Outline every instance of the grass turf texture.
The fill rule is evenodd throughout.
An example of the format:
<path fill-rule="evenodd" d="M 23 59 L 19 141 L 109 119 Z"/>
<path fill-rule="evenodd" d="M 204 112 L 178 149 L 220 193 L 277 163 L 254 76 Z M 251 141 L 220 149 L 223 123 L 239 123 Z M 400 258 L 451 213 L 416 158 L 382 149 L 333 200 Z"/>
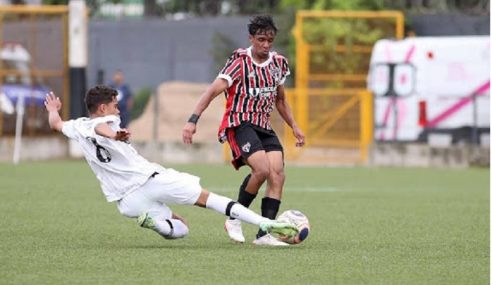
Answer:
<path fill-rule="evenodd" d="M 251 244 L 256 228 L 250 224 L 243 227 L 247 242 L 241 245 L 231 243 L 223 229 L 224 218 L 212 211 L 191 207 L 172 207 L 176 212 L 185 216 L 190 224 L 190 235 L 184 239 L 175 241 L 164 240 L 152 231 L 139 228 L 133 220 L 120 216 L 114 204 L 106 204 L 95 177 L 83 161 L 58 161 L 54 162 L 24 163 L 16 167 L 9 164 L 0 164 L 0 282 L 4 284 L 368 284 L 489 284 L 489 169 L 454 170 L 432 169 L 324 168 L 287 166 L 287 179 L 281 211 L 288 209 L 300 209 L 310 218 L 312 233 L 303 244 L 286 248 L 271 248 L 257 247 Z M 203 187 L 236 199 L 238 186 L 246 174 L 246 169 L 236 172 L 224 165 L 179 165 L 174 168 L 202 176 Z M 252 204 L 252 209 L 259 212 L 260 198 Z"/>

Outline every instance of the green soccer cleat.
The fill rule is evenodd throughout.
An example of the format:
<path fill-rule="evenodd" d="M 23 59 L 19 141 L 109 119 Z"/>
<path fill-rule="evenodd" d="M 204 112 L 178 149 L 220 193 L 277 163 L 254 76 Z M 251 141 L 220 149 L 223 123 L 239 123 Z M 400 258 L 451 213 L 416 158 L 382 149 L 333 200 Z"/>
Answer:
<path fill-rule="evenodd" d="M 274 235 L 276 236 L 287 237 L 289 238 L 294 237 L 299 233 L 298 229 L 294 226 L 288 223 L 279 222 L 277 221 L 270 220 L 268 221 L 262 222 L 259 226 L 261 230 Z"/>
<path fill-rule="evenodd" d="M 155 222 L 152 217 L 149 216 L 148 213 L 144 213 L 137 218 L 137 223 L 142 227 L 150 229 L 155 230 Z"/>

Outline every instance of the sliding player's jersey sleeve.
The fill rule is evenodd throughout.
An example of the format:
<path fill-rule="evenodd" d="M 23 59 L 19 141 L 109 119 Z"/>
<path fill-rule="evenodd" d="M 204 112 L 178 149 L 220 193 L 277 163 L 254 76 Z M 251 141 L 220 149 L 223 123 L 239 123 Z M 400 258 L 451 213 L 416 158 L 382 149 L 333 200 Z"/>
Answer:
<path fill-rule="evenodd" d="M 117 141 L 113 139 L 97 135 L 95 131 L 96 126 L 103 123 L 107 124 L 114 132 L 120 129 L 120 120 L 118 116 L 109 116 L 94 118 L 81 118 L 64 122 L 62 129 L 63 134 L 77 142 L 86 160 L 101 184 L 101 187 L 108 201 L 115 201 L 120 199 L 132 191 L 138 188 L 145 183 L 154 172 L 162 173 L 164 169 L 162 166 L 148 161 L 137 153 L 137 151 L 127 142 Z"/>
<path fill-rule="evenodd" d="M 74 120 L 65 121 L 62 128 L 62 133 L 66 136 L 71 139 L 77 140 L 84 139 L 88 137 L 96 137 L 95 128 L 96 126 L 102 123 L 106 123 L 116 132 L 119 128 L 120 122 L 120 118 L 111 114 L 110 116 L 100 117 L 92 119 L 86 118 L 85 117 Z"/>

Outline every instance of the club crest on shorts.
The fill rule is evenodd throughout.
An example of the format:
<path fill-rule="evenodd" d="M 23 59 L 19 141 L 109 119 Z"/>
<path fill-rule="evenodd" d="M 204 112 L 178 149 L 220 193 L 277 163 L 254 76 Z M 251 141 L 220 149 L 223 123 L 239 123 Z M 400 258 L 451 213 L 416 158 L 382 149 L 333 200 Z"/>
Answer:
<path fill-rule="evenodd" d="M 247 153 L 250 151 L 251 146 L 250 142 L 248 142 L 242 146 L 242 150 Z"/>

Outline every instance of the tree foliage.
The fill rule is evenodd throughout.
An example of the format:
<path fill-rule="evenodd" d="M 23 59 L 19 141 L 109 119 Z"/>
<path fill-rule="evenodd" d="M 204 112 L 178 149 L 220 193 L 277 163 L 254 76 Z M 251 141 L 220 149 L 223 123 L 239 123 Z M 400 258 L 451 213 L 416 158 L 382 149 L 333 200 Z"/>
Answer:
<path fill-rule="evenodd" d="M 370 46 L 377 40 L 388 34 L 388 23 L 379 23 L 369 22 L 363 19 L 353 18 L 337 18 L 315 17 L 304 18 L 301 35 L 303 41 L 311 46 L 309 65 L 310 72 L 315 74 L 340 73 L 356 73 L 367 68 L 364 58 L 367 56 L 361 53 L 353 52 L 353 49 L 366 46 Z M 281 9 L 304 10 L 345 10 L 349 11 L 360 10 L 377 10 L 385 8 L 382 0 L 315 0 L 311 1 L 291 0 L 283 0 Z M 390 27 L 395 27 L 393 22 Z M 290 64 L 295 66 L 295 61 Z M 295 45 L 294 40 L 291 45 Z"/>
<path fill-rule="evenodd" d="M 304 9 L 308 10 L 312 9 L 317 10 L 333 9 L 344 10 L 373 10 L 392 9 L 401 10 L 407 13 L 463 13 L 477 15 L 490 15 L 490 0 L 246 0 L 142 0 L 144 6 L 145 16 L 154 17 L 166 17 L 178 13 L 194 16 L 241 15 L 248 15 L 262 13 L 269 13 L 274 14 L 285 11 L 285 9 L 294 10 Z M 105 3 L 116 3 L 137 2 L 129 0 L 87 0 L 87 5 L 95 15 L 101 5 Z M 48 5 L 67 5 L 69 0 L 42 0 L 43 4 Z M 26 1 L 20 0 L 10 0 L 11 3 L 23 4 Z"/>

